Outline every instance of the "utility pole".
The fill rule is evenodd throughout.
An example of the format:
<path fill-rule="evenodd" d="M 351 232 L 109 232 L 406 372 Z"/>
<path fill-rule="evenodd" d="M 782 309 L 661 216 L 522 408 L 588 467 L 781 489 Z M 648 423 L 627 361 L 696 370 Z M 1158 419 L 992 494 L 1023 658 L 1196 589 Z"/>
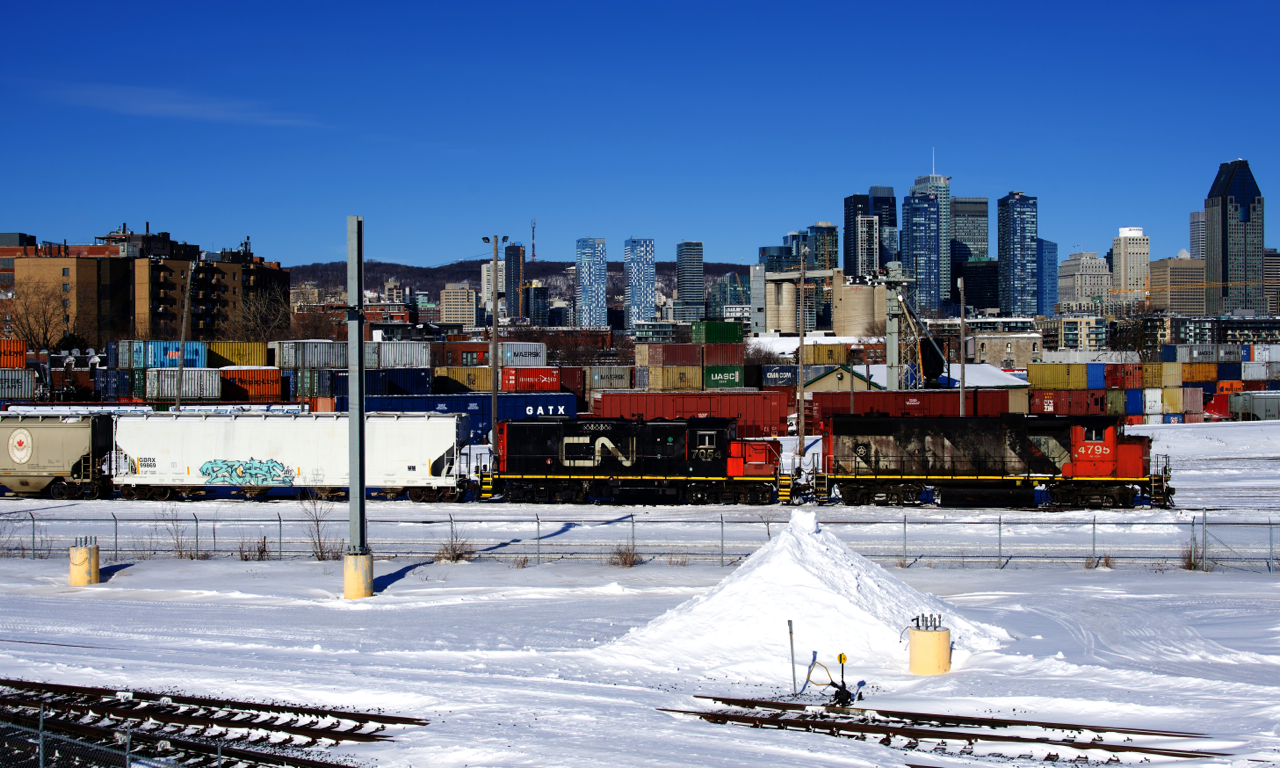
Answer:
<path fill-rule="evenodd" d="M 489 437 L 490 451 L 494 450 L 498 418 L 497 395 L 500 372 L 498 361 L 498 302 L 497 297 L 499 236 L 494 235 L 492 239 L 493 249 L 493 255 L 490 276 L 491 290 L 492 316 L 490 360 L 491 374 L 491 429 Z M 509 236 L 501 236 L 501 242 L 506 243 Z M 490 243 L 490 237 L 483 237 L 483 242 Z"/>
<path fill-rule="evenodd" d="M 802 463 L 805 453 L 805 429 L 804 406 L 805 377 L 803 357 L 806 317 L 805 286 L 805 273 L 807 256 L 810 248 L 802 245 L 800 251 L 800 270 L 798 311 L 799 315 L 799 344 L 797 354 L 798 371 L 799 373 L 797 385 L 798 449 L 797 453 Z"/>
<path fill-rule="evenodd" d="M 189 262 L 185 287 L 185 293 L 182 322 L 180 334 L 177 373 L 177 382 L 175 390 L 174 411 L 180 413 L 182 384 L 186 343 L 190 319 L 191 303 L 191 290 L 198 261 Z"/>
<path fill-rule="evenodd" d="M 372 555 L 368 547 L 365 508 L 365 386 L 363 344 L 363 216 L 347 216 L 347 283 L 348 301 L 347 312 L 349 464 L 349 539 L 344 561 L 344 596 L 348 599 L 371 597 L 373 593 Z"/>
<path fill-rule="evenodd" d="M 965 398 L 965 359 L 967 351 L 965 319 L 965 295 L 964 280 L 961 276 L 957 281 L 960 299 L 960 340 L 959 345 L 960 379 L 959 392 L 960 396 L 959 417 L 966 417 Z"/>

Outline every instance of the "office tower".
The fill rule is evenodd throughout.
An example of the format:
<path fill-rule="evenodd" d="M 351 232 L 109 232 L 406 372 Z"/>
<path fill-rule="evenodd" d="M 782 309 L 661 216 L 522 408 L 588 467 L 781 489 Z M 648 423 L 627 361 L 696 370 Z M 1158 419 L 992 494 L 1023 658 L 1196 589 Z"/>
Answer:
<path fill-rule="evenodd" d="M 506 246 L 504 252 L 504 259 L 505 273 L 502 277 L 505 287 L 507 314 L 509 318 L 528 317 L 528 311 L 523 302 L 523 298 L 525 247 L 519 242 L 515 242 Z"/>
<path fill-rule="evenodd" d="M 935 175 L 919 176 L 903 201 L 900 260 L 915 279 L 916 309 L 936 314 L 946 311 L 951 303 L 951 260 L 952 215 L 949 177 Z"/>
<path fill-rule="evenodd" d="M 725 307 L 748 305 L 751 301 L 750 280 L 743 280 L 740 275 L 733 273 L 721 277 L 713 283 L 707 294 L 705 318 L 716 320 L 727 319 Z"/>
<path fill-rule="evenodd" d="M 1199 260 L 1204 260 L 1205 238 L 1205 212 L 1201 210 L 1190 212 L 1189 252 L 1192 259 Z"/>
<path fill-rule="evenodd" d="M 879 217 L 867 215 L 857 215 L 853 224 L 852 235 L 846 235 L 846 248 L 852 243 L 852 263 L 846 263 L 845 272 L 847 276 L 873 276 L 877 274 L 880 264 L 880 254 L 881 250 Z"/>
<path fill-rule="evenodd" d="M 1055 313 L 1055 306 L 1058 301 L 1058 243 L 1037 238 L 1036 242 L 1037 252 L 1037 307 L 1036 314 L 1051 318 Z"/>
<path fill-rule="evenodd" d="M 1149 275 L 1150 240 L 1144 235 L 1141 227 L 1120 228 L 1117 238 L 1113 238 L 1112 253 L 1112 296 L 1114 301 L 1121 303 L 1136 303 L 1146 301 Z"/>
<path fill-rule="evenodd" d="M 1085 303 L 1091 304 L 1096 308 L 1100 308 L 1103 302 L 1108 301 L 1111 287 L 1111 273 L 1105 260 L 1099 257 L 1096 252 L 1079 252 L 1070 254 L 1068 259 L 1058 265 L 1058 303 L 1072 311 L 1080 311 Z"/>
<path fill-rule="evenodd" d="M 859 267 L 858 249 L 860 233 L 860 221 L 865 218 L 874 218 L 871 212 L 869 195 L 852 195 L 844 198 L 844 226 L 843 269 L 847 275 L 853 275 L 864 274 Z M 877 263 L 879 258 L 877 253 Z"/>
<path fill-rule="evenodd" d="M 530 325 L 540 327 L 546 327 L 549 323 L 549 315 L 550 305 L 549 288 L 540 284 L 540 281 L 535 281 L 524 289 L 525 300 L 523 305 L 527 308 Z"/>
<path fill-rule="evenodd" d="M 681 323 L 688 323 L 703 319 L 705 311 L 705 289 L 703 263 L 703 243 L 699 241 L 685 241 L 677 244 L 677 295 L 673 313 L 674 321 Z"/>
<path fill-rule="evenodd" d="M 447 324 L 459 324 L 465 327 L 469 327 L 477 325 L 476 311 L 477 307 L 477 297 L 475 291 L 471 290 L 470 285 L 465 283 L 449 283 L 440 293 L 440 300 L 441 322 Z"/>
<path fill-rule="evenodd" d="M 951 205 L 952 215 L 951 266 L 952 270 L 951 291 L 953 303 L 958 303 L 958 289 L 954 278 L 962 274 L 962 265 L 969 260 L 985 260 L 989 258 L 988 198 L 983 197 L 953 197 Z"/>
<path fill-rule="evenodd" d="M 1204 274 L 1205 261 L 1190 258 L 1189 252 L 1181 251 L 1178 257 L 1150 262 L 1150 308 L 1154 311 L 1165 311 L 1194 317 L 1204 315 L 1205 307 Z"/>
<path fill-rule="evenodd" d="M 1264 200 L 1247 161 L 1237 160 L 1221 165 L 1205 203 L 1206 312 L 1210 315 L 1221 315 L 1243 308 L 1265 312 L 1267 308 L 1264 289 Z"/>
<path fill-rule="evenodd" d="M 493 302 L 491 275 L 493 265 L 491 260 L 486 259 L 481 265 L 480 290 L 478 297 L 481 305 L 487 312 L 496 312 L 497 308 L 491 306 Z M 505 260 L 499 260 L 497 264 L 497 287 L 500 292 L 505 290 L 505 284 L 506 264 Z"/>
<path fill-rule="evenodd" d="M 899 238 L 897 204 L 893 187 L 887 186 L 873 186 L 869 188 L 870 213 L 878 219 L 880 230 L 880 268 L 888 262 L 899 260 Z"/>
<path fill-rule="evenodd" d="M 1268 307 L 1267 311 L 1270 315 L 1280 313 L 1280 251 L 1274 248 L 1264 248 L 1264 292 Z"/>
<path fill-rule="evenodd" d="M 750 286 L 751 308 L 750 333 L 756 336 L 766 332 L 766 324 L 767 316 L 765 304 L 766 290 L 766 282 L 765 275 L 767 267 L 764 263 L 750 265 Z"/>
<path fill-rule="evenodd" d="M 965 282 L 965 304 L 979 312 L 984 310 L 999 309 L 999 262 L 989 259 L 981 261 L 975 260 L 964 263 L 962 272 Z"/>
<path fill-rule="evenodd" d="M 808 228 L 808 240 L 811 251 L 814 269 L 821 270 L 840 269 L 839 254 L 839 228 L 830 222 L 820 221 Z"/>
<path fill-rule="evenodd" d="M 998 250 L 1000 305 L 1001 313 L 1011 317 L 1034 316 L 1037 310 L 1037 290 L 1039 282 L 1037 275 L 1038 200 L 1020 191 L 1013 191 L 998 200 Z"/>
<path fill-rule="evenodd" d="M 579 327 L 603 327 L 607 325 L 606 299 L 607 266 L 605 238 L 583 238 L 578 240 L 576 246 L 575 279 L 575 299 L 576 319 Z"/>
<path fill-rule="evenodd" d="M 656 280 L 654 240 L 647 238 L 629 238 L 624 243 L 624 276 L 625 280 L 626 324 L 627 328 L 634 328 L 636 322 L 649 322 L 654 318 L 656 300 L 655 291 Z"/>
<path fill-rule="evenodd" d="M 791 271 L 799 269 L 799 262 L 794 250 L 789 246 L 764 246 L 759 248 L 758 263 L 764 266 L 766 272 L 772 272 Z"/>
<path fill-rule="evenodd" d="M 783 241 L 784 245 L 792 250 L 792 254 L 795 260 L 795 269 L 799 269 L 799 263 L 798 259 L 804 248 L 809 247 L 810 251 L 809 255 L 806 261 L 806 269 L 814 269 L 814 255 L 810 240 L 810 234 L 808 230 L 790 231 L 784 236 Z"/>

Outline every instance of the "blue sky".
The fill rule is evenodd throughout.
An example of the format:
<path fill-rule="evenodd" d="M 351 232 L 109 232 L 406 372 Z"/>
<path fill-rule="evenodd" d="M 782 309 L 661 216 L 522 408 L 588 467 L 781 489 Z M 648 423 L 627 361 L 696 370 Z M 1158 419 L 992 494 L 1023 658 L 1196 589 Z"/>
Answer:
<path fill-rule="evenodd" d="M 230 247 L 251 234 L 257 253 L 288 265 L 345 258 L 345 214 L 364 214 L 368 257 L 429 266 L 485 253 L 481 235 L 497 233 L 528 242 L 530 219 L 537 217 L 539 258 L 570 260 L 576 237 L 606 237 L 611 260 L 620 261 L 625 237 L 653 237 L 661 260 L 672 260 L 679 239 L 704 240 L 706 260 L 751 263 L 759 246 L 778 244 L 784 232 L 822 220 L 842 222 L 842 197 L 888 183 L 900 197 L 937 151 L 937 172 L 952 176 L 952 194 L 997 198 L 1016 188 L 1040 198 L 1040 236 L 1059 242 L 1062 256 L 1077 248 L 1105 252 L 1119 226 L 1145 226 L 1157 259 L 1187 246 L 1187 213 L 1201 206 L 1220 162 L 1248 158 L 1265 196 L 1280 182 L 1277 146 L 1276 4 L 1214 4 L 774 3 L 256 4 L 22 4 L 6 10 L 9 43 L 0 82 L 10 108 L 2 126 L 7 182 L 0 191 L 0 231 L 23 231 L 48 240 L 86 242 L 124 221 L 139 231 L 145 222 L 207 248 Z"/>

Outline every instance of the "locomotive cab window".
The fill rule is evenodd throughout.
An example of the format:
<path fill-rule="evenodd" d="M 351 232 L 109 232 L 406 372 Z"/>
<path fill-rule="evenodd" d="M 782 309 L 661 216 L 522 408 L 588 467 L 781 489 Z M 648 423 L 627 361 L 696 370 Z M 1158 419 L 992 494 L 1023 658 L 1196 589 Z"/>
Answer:
<path fill-rule="evenodd" d="M 715 432 L 699 432 L 697 436 L 698 444 L 698 448 L 715 448 Z"/>
<path fill-rule="evenodd" d="M 1084 427 L 1084 438 L 1085 442 L 1105 442 L 1106 434 L 1105 428 L 1093 427 Z"/>

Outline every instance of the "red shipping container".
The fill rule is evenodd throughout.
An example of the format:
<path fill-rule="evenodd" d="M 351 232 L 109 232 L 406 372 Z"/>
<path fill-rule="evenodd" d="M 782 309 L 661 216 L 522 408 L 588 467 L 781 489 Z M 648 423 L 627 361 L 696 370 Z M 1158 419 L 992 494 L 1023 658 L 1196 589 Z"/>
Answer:
<path fill-rule="evenodd" d="M 1142 415 L 1128 415 L 1122 418 L 1125 425 L 1143 425 L 1145 422 L 1145 417 Z"/>
<path fill-rule="evenodd" d="M 1050 390 L 1031 390 L 1029 400 L 1029 411 L 1033 414 L 1067 414 L 1070 408 L 1069 399 L 1066 392 L 1062 392 Z"/>
<path fill-rule="evenodd" d="M 605 392 L 597 396 L 593 405 L 594 415 L 605 418 L 640 418 L 645 420 L 702 417 L 737 418 L 737 437 L 744 438 L 773 437 L 787 435 L 788 416 L 794 410 L 794 400 L 785 393 L 765 392 L 734 392 L 728 393 L 706 392 Z"/>
<path fill-rule="evenodd" d="M 745 344 L 708 344 L 703 346 L 703 366 L 730 366 L 735 367 L 744 365 Z"/>
<path fill-rule="evenodd" d="M 1257 381 L 1247 380 L 1243 382 L 1243 391 L 1247 392 L 1254 391 L 1265 391 L 1267 381 Z"/>
<path fill-rule="evenodd" d="M 581 397 L 585 395 L 585 376 L 584 369 L 580 367 L 560 367 L 560 382 L 561 390 L 576 393 Z"/>
<path fill-rule="evenodd" d="M 556 368 L 514 367 L 502 369 L 502 391 L 508 392 L 525 391 L 547 391 L 556 392 L 560 391 L 561 385 L 560 370 Z"/>
<path fill-rule="evenodd" d="M 221 400 L 233 402 L 281 402 L 282 396 L 281 369 L 270 367 L 227 367 L 219 369 L 221 381 Z"/>
<path fill-rule="evenodd" d="M 647 344 L 648 361 L 648 367 L 682 366 L 702 366 L 702 346 L 693 344 Z"/>

